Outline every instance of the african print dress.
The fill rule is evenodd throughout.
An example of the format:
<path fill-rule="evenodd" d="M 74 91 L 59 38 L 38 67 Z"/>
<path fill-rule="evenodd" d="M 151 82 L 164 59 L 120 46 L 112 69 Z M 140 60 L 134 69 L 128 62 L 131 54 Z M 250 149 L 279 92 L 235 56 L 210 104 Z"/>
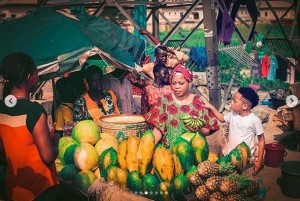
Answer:
<path fill-rule="evenodd" d="M 165 146 L 171 148 L 174 143 L 179 136 L 184 133 L 189 131 L 185 126 L 182 121 L 179 120 L 179 116 L 180 117 L 187 114 L 191 116 L 199 118 L 203 118 L 206 122 L 205 128 L 212 130 L 218 130 L 219 128 L 218 122 L 216 118 L 207 108 L 203 107 L 203 102 L 198 95 L 195 95 L 193 100 L 191 104 L 185 105 L 181 105 L 176 102 L 173 98 L 171 93 L 162 96 L 158 100 L 155 106 L 145 116 L 146 121 L 151 125 L 155 127 L 160 130 L 163 135 L 163 142 Z"/>

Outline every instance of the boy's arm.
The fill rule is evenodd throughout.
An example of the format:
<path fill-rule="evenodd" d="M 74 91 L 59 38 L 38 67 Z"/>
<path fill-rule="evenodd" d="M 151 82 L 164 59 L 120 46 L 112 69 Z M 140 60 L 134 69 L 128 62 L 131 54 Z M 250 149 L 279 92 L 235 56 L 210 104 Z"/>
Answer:
<path fill-rule="evenodd" d="M 225 116 L 221 113 L 211 104 L 204 98 L 201 98 L 201 99 L 204 103 L 204 105 L 203 106 L 211 111 L 219 121 L 223 123 L 225 122 L 224 117 Z"/>
<path fill-rule="evenodd" d="M 261 170 L 262 166 L 264 151 L 265 141 L 264 134 L 259 135 L 257 136 L 258 138 L 258 158 L 256 162 L 255 163 L 255 172 L 259 172 Z"/>

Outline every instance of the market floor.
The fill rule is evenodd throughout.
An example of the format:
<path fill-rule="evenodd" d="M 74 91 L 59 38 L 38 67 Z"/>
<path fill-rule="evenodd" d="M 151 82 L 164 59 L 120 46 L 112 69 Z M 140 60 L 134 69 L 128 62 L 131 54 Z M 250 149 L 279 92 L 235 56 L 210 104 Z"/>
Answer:
<path fill-rule="evenodd" d="M 290 198 L 284 195 L 283 194 L 281 190 L 280 185 L 277 183 L 280 181 L 281 175 L 281 171 L 280 167 L 275 168 L 271 167 L 269 167 L 265 165 L 264 167 L 255 178 L 262 178 L 266 189 L 266 193 L 265 200 L 268 201 L 291 201 L 300 200 L 300 198 Z M 276 110 L 271 110 L 268 121 L 265 125 L 264 123 L 264 128 L 266 144 L 270 143 L 277 142 L 281 139 L 286 135 L 292 131 L 283 131 L 287 129 L 282 129 L 282 123 L 279 121 L 273 121 L 273 117 L 277 114 Z M 284 161 L 291 161 L 293 160 L 300 161 L 300 151 L 293 151 L 286 149 L 287 154 L 284 158 Z M 300 192 L 300 187 L 297 187 L 299 190 Z"/>

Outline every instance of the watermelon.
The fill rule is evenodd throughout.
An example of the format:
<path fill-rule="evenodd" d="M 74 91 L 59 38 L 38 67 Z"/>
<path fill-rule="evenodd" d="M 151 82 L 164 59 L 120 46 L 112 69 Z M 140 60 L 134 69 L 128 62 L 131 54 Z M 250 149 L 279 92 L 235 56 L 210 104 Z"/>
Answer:
<path fill-rule="evenodd" d="M 99 141 L 100 137 L 100 130 L 96 123 L 92 120 L 85 120 L 78 122 L 74 127 L 72 131 L 72 138 L 79 143 L 89 143 L 93 145 L 94 145 Z"/>
<path fill-rule="evenodd" d="M 74 187 L 85 193 L 87 193 L 88 189 L 95 180 L 97 179 L 94 173 L 90 171 L 80 171 L 75 175 L 73 185 L 74 183 Z"/>
<path fill-rule="evenodd" d="M 74 161 L 76 165 L 78 168 L 79 169 L 83 171 L 94 171 L 98 166 L 98 158 L 99 156 L 95 148 L 91 144 L 87 143 L 81 143 L 83 144 L 79 144 L 76 148 L 73 157 L 74 157 Z"/>
<path fill-rule="evenodd" d="M 159 182 L 160 184 L 159 178 L 158 180 L 157 176 L 150 174 L 146 174 L 142 179 L 142 187 L 144 194 L 145 192 L 145 197 L 155 200 L 157 200 L 158 196 L 156 193 L 157 191 L 158 193 Z"/>
<path fill-rule="evenodd" d="M 73 155 L 78 144 L 75 140 L 70 137 L 62 137 L 61 139 L 60 137 L 58 148 L 58 157 L 61 161 L 63 165 L 73 164 L 74 162 Z"/>
<path fill-rule="evenodd" d="M 181 165 L 181 166 L 185 173 L 194 163 L 194 152 L 192 146 L 192 144 L 186 140 L 180 137 L 178 138 L 177 138 L 172 148 L 172 154 L 176 154 L 179 158 Z"/>
<path fill-rule="evenodd" d="M 59 178 L 64 181 L 68 183 L 72 183 L 75 176 L 79 171 L 79 170 L 76 166 L 75 164 L 71 164 L 64 166 L 58 174 Z"/>
<path fill-rule="evenodd" d="M 140 193 L 142 190 L 142 181 L 137 171 L 131 171 L 133 172 L 129 172 L 127 179 L 127 185 L 128 189 L 132 191 L 134 193 Z"/>

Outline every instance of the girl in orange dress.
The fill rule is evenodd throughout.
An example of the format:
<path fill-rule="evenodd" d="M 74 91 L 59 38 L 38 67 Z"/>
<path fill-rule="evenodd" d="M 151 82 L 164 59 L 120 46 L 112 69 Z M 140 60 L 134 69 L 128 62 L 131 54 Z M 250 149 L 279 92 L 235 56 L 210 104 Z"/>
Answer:
<path fill-rule="evenodd" d="M 0 102 L 0 162 L 6 162 L 6 193 L 9 200 L 33 200 L 45 190 L 50 187 L 58 183 L 58 179 L 54 162 L 58 153 L 57 148 L 59 135 L 50 136 L 47 120 L 46 113 L 42 106 L 35 102 L 29 100 L 30 94 L 36 87 L 39 81 L 36 67 L 33 60 L 29 55 L 22 53 L 14 53 L 4 57 L 1 67 L 1 74 L 5 83 L 5 91 L 17 98 L 16 106 L 10 107 L 5 104 L 5 96 Z"/>

